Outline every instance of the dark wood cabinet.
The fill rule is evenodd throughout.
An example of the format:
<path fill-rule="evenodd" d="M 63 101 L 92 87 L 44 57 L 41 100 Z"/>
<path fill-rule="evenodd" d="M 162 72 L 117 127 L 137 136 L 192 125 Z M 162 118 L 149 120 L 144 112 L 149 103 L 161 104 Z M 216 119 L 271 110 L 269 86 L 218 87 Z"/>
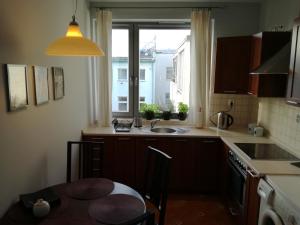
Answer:
<path fill-rule="evenodd" d="M 291 52 L 290 66 L 289 70 L 288 81 L 287 96 L 286 94 L 287 99 L 287 103 L 297 106 L 300 106 L 300 33 L 299 35 L 300 29 L 300 17 L 295 20 L 295 23 L 293 29 L 292 41 Z"/>
<path fill-rule="evenodd" d="M 290 40 L 291 36 L 290 32 L 262 32 L 252 36 L 251 43 L 250 73 L 256 69 L 272 57 L 286 45 Z M 284 74 L 250 74 L 249 77 L 248 94 L 253 95 L 259 97 L 284 97 L 286 92 L 286 88 L 287 76 Z"/>
<path fill-rule="evenodd" d="M 244 213 L 243 224 L 248 225 L 257 225 L 259 216 L 260 198 L 257 192 L 257 189 L 260 178 L 257 174 L 250 169 L 250 170 L 247 171 L 246 185 L 246 189 L 245 204 Z"/>
<path fill-rule="evenodd" d="M 135 139 L 131 137 L 96 136 L 88 136 L 84 135 L 82 138 L 83 140 L 98 141 L 104 142 L 103 166 L 103 177 L 105 177 L 113 180 L 119 182 L 126 184 L 135 188 Z M 83 154 L 83 168 L 89 168 L 91 163 L 93 163 L 93 159 L 86 154 Z M 93 173 L 89 170 L 85 170 L 86 177 L 100 177 Z"/>
<path fill-rule="evenodd" d="M 196 159 L 194 155 L 195 153 L 195 138 L 181 138 L 177 137 L 167 140 L 169 141 L 168 148 L 164 150 L 168 155 L 172 157 L 171 168 L 170 175 L 169 188 L 174 191 L 189 191 L 193 189 L 195 178 L 195 167 Z"/>
<path fill-rule="evenodd" d="M 135 141 L 134 137 L 130 137 L 128 136 L 126 137 L 116 137 L 114 140 L 114 155 L 113 160 L 114 168 L 110 168 L 114 171 L 113 172 L 114 181 L 120 182 L 135 188 L 136 183 L 135 176 L 135 145 Z"/>
<path fill-rule="evenodd" d="M 137 137 L 136 140 L 136 151 L 135 156 L 136 166 L 136 170 L 135 174 L 136 178 L 136 185 L 137 189 L 141 190 L 143 188 L 143 184 L 145 180 L 144 175 L 145 175 L 145 171 L 146 155 L 148 146 L 150 146 L 158 149 L 164 152 L 168 148 L 167 144 L 167 140 L 163 138 L 151 137 Z"/>
<path fill-rule="evenodd" d="M 144 136 L 135 137 L 133 136 L 89 136 L 84 135 L 82 140 L 100 140 L 104 142 L 104 176 L 113 180 L 127 184 L 139 190 L 143 187 L 146 155 L 148 145 L 156 148 L 166 153 L 172 157 L 169 188 L 171 191 L 182 192 L 188 191 L 204 193 L 209 192 L 215 192 L 218 188 L 219 167 L 220 161 L 219 153 L 220 143 L 219 139 L 215 138 L 178 137 Z M 87 164 L 92 163 L 86 161 Z"/>
<path fill-rule="evenodd" d="M 248 76 L 250 67 L 251 45 L 252 36 L 242 36 L 240 37 L 228 37 L 218 38 L 217 43 L 216 63 L 215 76 L 215 80 L 214 93 L 237 94 L 247 94 L 248 86 Z"/>
<path fill-rule="evenodd" d="M 195 158 L 197 159 L 195 163 L 195 187 L 197 191 L 204 192 L 215 192 L 219 191 L 219 186 L 220 182 L 219 181 L 221 169 L 220 164 L 221 166 L 221 143 L 219 139 L 215 138 L 205 138 L 201 139 L 195 139 Z"/>

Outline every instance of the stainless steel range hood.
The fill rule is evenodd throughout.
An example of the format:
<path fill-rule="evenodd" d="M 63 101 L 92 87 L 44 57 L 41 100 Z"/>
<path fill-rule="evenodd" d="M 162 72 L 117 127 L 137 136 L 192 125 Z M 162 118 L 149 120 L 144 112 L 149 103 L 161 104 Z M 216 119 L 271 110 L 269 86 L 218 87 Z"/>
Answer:
<path fill-rule="evenodd" d="M 287 44 L 272 57 L 266 61 L 256 69 L 253 71 L 249 73 L 251 74 L 274 74 L 272 75 L 281 74 L 288 74 L 289 68 L 290 59 L 291 49 L 291 42 L 290 42 Z"/>

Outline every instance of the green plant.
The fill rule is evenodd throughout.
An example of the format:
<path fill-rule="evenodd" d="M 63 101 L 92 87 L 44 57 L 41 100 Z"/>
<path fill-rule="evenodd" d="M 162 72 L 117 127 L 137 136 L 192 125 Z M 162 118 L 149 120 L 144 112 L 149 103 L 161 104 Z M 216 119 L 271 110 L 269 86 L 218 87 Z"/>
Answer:
<path fill-rule="evenodd" d="M 183 103 L 184 102 L 179 102 L 178 107 L 178 112 L 183 113 L 187 113 L 189 109 L 188 105 Z"/>
<path fill-rule="evenodd" d="M 140 109 L 140 111 L 147 120 L 150 120 L 154 118 L 155 117 L 155 113 L 158 113 L 159 111 L 159 106 L 156 104 L 150 104 L 142 103 Z"/>
<path fill-rule="evenodd" d="M 142 103 L 140 108 L 140 112 L 144 113 L 147 112 L 151 111 L 155 113 L 158 113 L 159 111 L 159 106 L 156 104 L 152 104 Z"/>

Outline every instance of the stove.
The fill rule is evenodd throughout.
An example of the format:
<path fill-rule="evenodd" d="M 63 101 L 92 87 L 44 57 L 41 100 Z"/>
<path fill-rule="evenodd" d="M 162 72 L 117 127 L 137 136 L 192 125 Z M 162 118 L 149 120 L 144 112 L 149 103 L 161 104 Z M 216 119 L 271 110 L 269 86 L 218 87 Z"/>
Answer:
<path fill-rule="evenodd" d="M 233 143 L 236 145 L 245 153 L 252 159 L 259 160 L 281 160 L 294 161 L 299 160 L 297 157 L 291 154 L 278 146 L 274 144 L 246 143 Z"/>

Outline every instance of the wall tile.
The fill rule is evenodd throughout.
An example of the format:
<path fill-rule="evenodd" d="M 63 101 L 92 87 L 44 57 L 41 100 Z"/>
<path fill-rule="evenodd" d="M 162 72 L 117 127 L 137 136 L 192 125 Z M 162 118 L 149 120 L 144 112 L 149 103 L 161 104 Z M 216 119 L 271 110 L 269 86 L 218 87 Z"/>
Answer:
<path fill-rule="evenodd" d="M 296 118 L 297 114 L 300 114 L 300 108 L 292 106 L 286 104 L 284 99 L 272 98 L 260 98 L 259 100 L 258 121 L 259 125 L 263 126 L 266 130 L 266 134 L 271 137 L 275 139 L 292 150 L 300 154 L 300 123 L 296 123 Z"/>
<path fill-rule="evenodd" d="M 234 101 L 234 105 L 233 109 L 229 112 L 228 113 L 233 116 L 234 120 L 234 126 L 247 126 L 248 123 L 252 123 L 257 121 L 258 107 L 258 100 L 256 97 L 245 95 L 238 95 L 218 94 L 212 94 L 211 97 L 211 102 L 210 115 L 212 115 L 217 112 L 221 111 L 225 111 L 229 109 L 228 105 L 228 101 L 229 99 L 233 99 Z M 216 121 L 216 115 L 212 118 Z"/>

